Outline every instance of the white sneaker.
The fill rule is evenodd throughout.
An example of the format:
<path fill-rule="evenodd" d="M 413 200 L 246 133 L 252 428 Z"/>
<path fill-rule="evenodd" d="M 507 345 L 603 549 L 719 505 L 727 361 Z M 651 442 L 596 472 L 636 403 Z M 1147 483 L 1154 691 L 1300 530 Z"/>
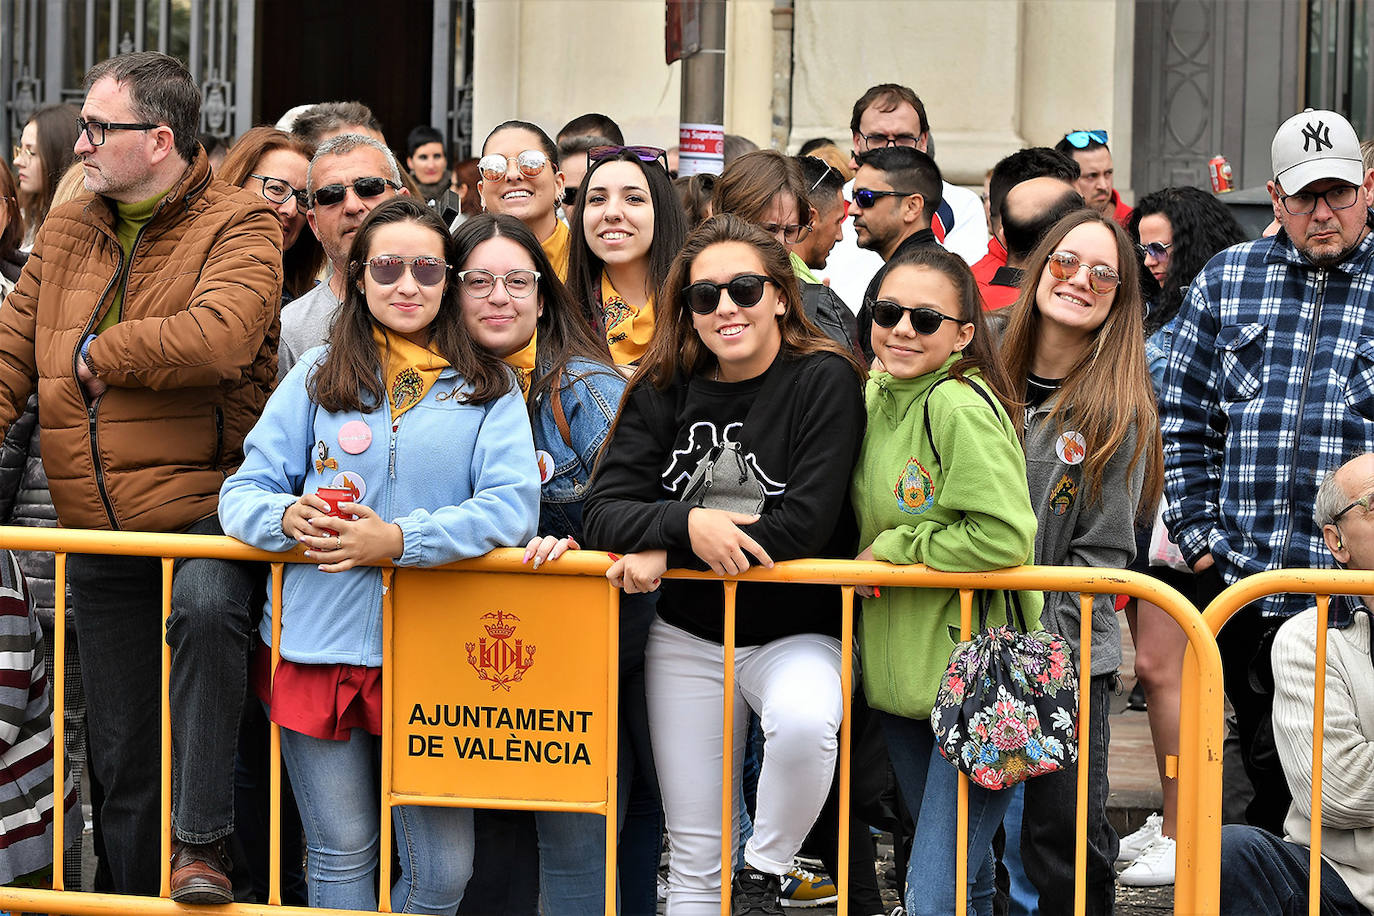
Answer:
<path fill-rule="evenodd" d="M 1160 836 L 1127 868 L 1118 875 L 1118 881 L 1121 885 L 1136 887 L 1149 887 L 1173 885 L 1175 877 L 1176 841 L 1171 838 Z"/>
<path fill-rule="evenodd" d="M 1125 863 L 1132 862 L 1141 856 L 1152 843 L 1162 835 L 1162 814 L 1154 813 L 1147 817 L 1142 827 L 1120 840 L 1119 851 L 1116 859 L 1117 863 Z"/>

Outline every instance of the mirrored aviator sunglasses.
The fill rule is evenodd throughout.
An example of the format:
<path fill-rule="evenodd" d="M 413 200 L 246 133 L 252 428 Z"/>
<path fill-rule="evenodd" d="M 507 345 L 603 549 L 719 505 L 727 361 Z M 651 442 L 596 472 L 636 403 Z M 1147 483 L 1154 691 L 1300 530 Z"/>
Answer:
<path fill-rule="evenodd" d="M 912 330 L 922 335 L 931 335 L 938 331 L 946 320 L 957 324 L 963 323 L 960 318 L 949 316 L 929 307 L 908 308 L 889 300 L 878 300 L 871 303 L 870 311 L 873 322 L 881 327 L 889 329 L 897 326 L 904 312 L 908 314 Z"/>
<path fill-rule="evenodd" d="M 743 274 L 723 283 L 715 283 L 708 281 L 700 281 L 687 286 L 683 291 L 683 298 L 687 306 L 694 312 L 701 315 L 707 315 L 716 310 L 719 304 L 721 290 L 728 290 L 731 300 L 738 306 L 747 308 L 756 305 L 762 298 L 765 284 L 772 282 L 767 276 L 753 274 Z"/>
<path fill-rule="evenodd" d="M 408 266 L 412 275 L 417 283 L 422 286 L 434 286 L 443 282 L 448 266 L 442 259 L 429 256 L 418 256 L 409 258 L 393 255 L 379 255 L 367 261 L 370 277 L 379 285 L 391 285 L 399 282 Z"/>
<path fill-rule="evenodd" d="M 1062 282 L 1067 282 L 1075 277 L 1083 263 L 1077 256 L 1069 252 L 1054 252 L 1049 257 L 1047 263 L 1048 270 L 1053 278 Z M 1088 285 L 1093 293 L 1101 295 L 1111 292 L 1118 286 L 1120 279 L 1115 270 L 1105 265 L 1096 265 L 1088 268 Z"/>
<path fill-rule="evenodd" d="M 550 161 L 546 154 L 538 150 L 524 150 L 514 157 L 508 157 L 498 153 L 485 155 L 478 161 L 478 170 L 483 180 L 493 182 L 501 180 L 507 176 L 510 162 L 514 162 L 521 176 L 528 179 L 534 178 L 541 174 Z"/>

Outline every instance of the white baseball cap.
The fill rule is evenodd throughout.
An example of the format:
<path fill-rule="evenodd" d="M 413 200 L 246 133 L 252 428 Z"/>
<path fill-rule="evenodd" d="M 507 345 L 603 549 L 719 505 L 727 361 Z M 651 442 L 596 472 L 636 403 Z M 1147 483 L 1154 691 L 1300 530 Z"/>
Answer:
<path fill-rule="evenodd" d="M 1337 179 L 1357 186 L 1363 182 L 1365 173 L 1359 139 L 1349 121 L 1337 112 L 1309 108 L 1285 121 L 1274 135 L 1271 152 L 1274 178 L 1287 193 L 1295 193 L 1313 182 L 1325 179 Z"/>

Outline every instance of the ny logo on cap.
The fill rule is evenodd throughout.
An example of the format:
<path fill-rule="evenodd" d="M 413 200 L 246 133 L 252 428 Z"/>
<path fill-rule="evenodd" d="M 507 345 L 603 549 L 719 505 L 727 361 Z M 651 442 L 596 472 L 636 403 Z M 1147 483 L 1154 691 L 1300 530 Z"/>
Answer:
<path fill-rule="evenodd" d="M 1315 141 L 1316 147 L 1315 152 L 1320 152 L 1324 148 L 1332 148 L 1333 144 L 1329 139 L 1330 128 L 1325 126 L 1323 122 L 1319 121 L 1314 125 L 1310 122 L 1304 126 L 1302 133 L 1304 140 L 1304 152 L 1309 152 L 1309 145 Z"/>

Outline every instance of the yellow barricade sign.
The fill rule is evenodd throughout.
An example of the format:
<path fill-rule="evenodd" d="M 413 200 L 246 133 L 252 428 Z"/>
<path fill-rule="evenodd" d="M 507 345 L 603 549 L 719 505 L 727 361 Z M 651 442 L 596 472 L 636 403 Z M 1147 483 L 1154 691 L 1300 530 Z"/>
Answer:
<path fill-rule="evenodd" d="M 608 582 L 591 577 L 396 569 L 393 584 L 393 662 L 392 791 L 400 795 L 604 803 L 614 762 L 608 759 L 608 730 L 614 722 L 609 706 L 612 666 Z"/>

